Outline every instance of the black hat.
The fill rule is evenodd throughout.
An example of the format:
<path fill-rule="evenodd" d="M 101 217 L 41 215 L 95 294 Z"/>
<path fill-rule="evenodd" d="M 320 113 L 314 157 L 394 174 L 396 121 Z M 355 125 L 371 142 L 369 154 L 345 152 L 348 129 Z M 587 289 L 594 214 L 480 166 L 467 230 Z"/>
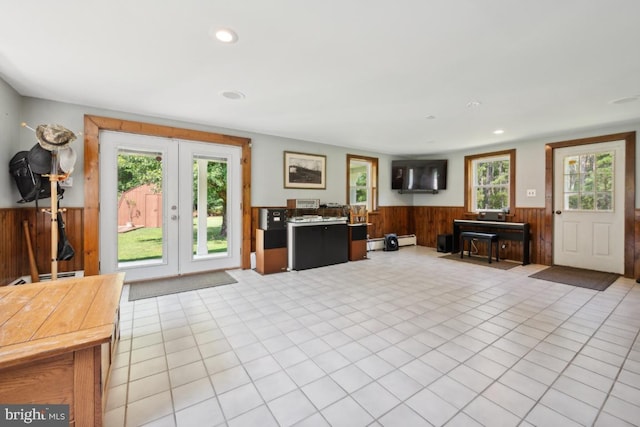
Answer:
<path fill-rule="evenodd" d="M 51 151 L 49 151 L 44 148 L 39 144 L 35 144 L 29 151 L 27 155 L 27 159 L 29 163 L 30 168 L 34 173 L 43 174 L 51 173 L 52 167 L 52 156 Z"/>

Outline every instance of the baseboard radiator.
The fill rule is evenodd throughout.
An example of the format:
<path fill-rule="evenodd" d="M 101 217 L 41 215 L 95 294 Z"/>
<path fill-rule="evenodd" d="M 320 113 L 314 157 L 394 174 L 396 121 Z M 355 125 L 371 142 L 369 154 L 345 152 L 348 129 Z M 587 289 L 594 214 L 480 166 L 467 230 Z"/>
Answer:
<path fill-rule="evenodd" d="M 70 272 L 57 272 L 57 278 L 60 279 L 78 277 L 84 277 L 84 271 L 72 271 Z M 19 278 L 8 284 L 8 286 L 14 285 L 18 285 L 32 283 L 30 276 L 23 276 Z M 39 281 L 50 281 L 52 277 L 51 273 L 39 274 Z"/>
<path fill-rule="evenodd" d="M 384 250 L 384 238 L 375 238 L 367 240 L 367 251 Z M 417 244 L 417 240 L 414 234 L 407 235 L 397 236 L 398 242 L 398 246 L 402 247 L 403 246 L 409 246 Z"/>

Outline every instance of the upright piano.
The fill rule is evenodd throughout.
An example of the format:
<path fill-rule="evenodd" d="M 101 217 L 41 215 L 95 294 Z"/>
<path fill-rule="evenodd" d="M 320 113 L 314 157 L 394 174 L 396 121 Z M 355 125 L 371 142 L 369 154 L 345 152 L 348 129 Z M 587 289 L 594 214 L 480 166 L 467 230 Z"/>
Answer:
<path fill-rule="evenodd" d="M 530 263 L 530 227 L 529 223 L 521 223 L 501 221 L 475 220 L 466 220 L 458 219 L 453 221 L 453 240 L 452 244 L 453 248 L 452 252 L 455 253 L 460 250 L 460 231 L 474 231 L 498 234 L 499 240 L 503 240 L 523 242 L 522 265 L 526 265 Z"/>

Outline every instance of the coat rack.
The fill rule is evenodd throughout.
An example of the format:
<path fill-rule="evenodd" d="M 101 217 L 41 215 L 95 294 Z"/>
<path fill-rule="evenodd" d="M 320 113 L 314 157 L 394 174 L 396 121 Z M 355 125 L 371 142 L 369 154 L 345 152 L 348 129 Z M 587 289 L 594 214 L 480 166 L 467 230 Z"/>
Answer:
<path fill-rule="evenodd" d="M 58 168 L 57 149 L 51 150 L 52 160 L 52 172 L 48 175 L 51 189 L 51 206 L 50 210 L 51 218 L 51 276 L 52 280 L 57 279 L 58 267 L 58 237 L 59 239 L 58 230 L 58 195 L 57 188 L 60 177 L 57 173 Z"/>
<path fill-rule="evenodd" d="M 73 170 L 75 159 L 75 152 L 68 145 L 76 139 L 76 135 L 71 131 L 59 125 L 40 125 L 35 129 L 31 128 L 23 121 L 22 126 L 35 132 L 38 142 L 42 148 L 51 152 L 51 166 L 49 174 L 43 174 L 44 177 L 48 177 L 50 185 L 50 191 L 51 205 L 50 209 L 43 209 L 44 212 L 50 213 L 51 217 L 51 279 L 56 281 L 58 274 L 58 248 L 59 240 L 58 213 L 63 211 L 58 208 L 58 183 L 67 179 Z M 64 150 L 65 158 L 62 162 L 59 155 Z M 59 173 L 61 168 L 63 173 Z"/>

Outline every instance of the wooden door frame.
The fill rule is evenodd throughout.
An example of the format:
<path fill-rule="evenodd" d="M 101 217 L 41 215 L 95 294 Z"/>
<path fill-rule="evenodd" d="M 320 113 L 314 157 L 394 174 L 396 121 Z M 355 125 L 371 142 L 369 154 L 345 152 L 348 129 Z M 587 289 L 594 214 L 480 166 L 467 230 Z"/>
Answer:
<path fill-rule="evenodd" d="M 251 241 L 251 139 L 207 132 L 105 117 L 89 115 L 84 115 L 84 229 L 83 233 L 84 241 L 84 276 L 100 274 L 99 233 L 100 197 L 100 178 L 99 162 L 100 142 L 99 135 L 100 131 L 114 131 L 170 138 L 237 146 L 242 148 L 241 160 L 242 172 L 242 221 L 241 268 L 246 269 L 250 268 Z"/>
<path fill-rule="evenodd" d="M 545 216 L 544 247 L 545 259 L 543 263 L 547 265 L 553 265 L 553 241 L 554 231 L 553 227 L 554 185 L 554 149 L 623 140 L 625 141 L 625 158 L 624 185 L 625 189 L 624 208 L 624 276 L 631 278 L 636 276 L 635 267 L 635 253 L 636 249 L 635 238 L 635 201 L 636 185 L 635 172 L 636 156 L 635 151 L 636 131 L 622 133 L 550 143 L 545 145 Z"/>

